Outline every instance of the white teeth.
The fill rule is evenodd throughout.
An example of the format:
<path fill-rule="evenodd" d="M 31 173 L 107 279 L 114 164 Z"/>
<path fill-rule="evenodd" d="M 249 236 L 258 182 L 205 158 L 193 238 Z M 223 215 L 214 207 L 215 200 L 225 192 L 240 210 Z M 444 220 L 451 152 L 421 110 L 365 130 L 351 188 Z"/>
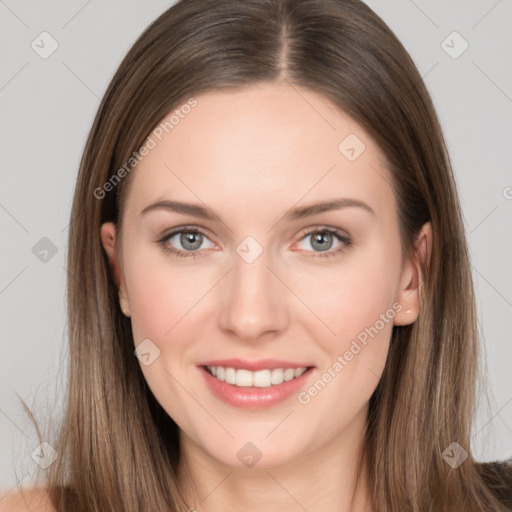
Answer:
<path fill-rule="evenodd" d="M 262 371 L 258 371 L 254 372 L 253 377 L 253 385 L 256 387 L 267 387 L 271 386 L 271 371 L 269 370 L 260 370 Z"/>
<path fill-rule="evenodd" d="M 294 378 L 295 374 L 295 373 L 294 369 L 289 368 L 284 371 L 284 380 L 287 381 L 288 381 Z"/>
<path fill-rule="evenodd" d="M 303 374 L 306 370 L 306 368 L 298 368 L 300 369 L 296 369 L 294 375 L 296 377 L 298 377 Z"/>
<path fill-rule="evenodd" d="M 253 385 L 253 373 L 250 371 L 241 369 L 237 371 L 236 372 L 236 380 L 235 385 L 240 386 L 249 387 Z"/>
<path fill-rule="evenodd" d="M 275 385 L 282 383 L 284 380 L 283 375 L 284 377 L 284 370 L 280 368 L 276 368 L 278 369 L 273 369 L 271 375 L 271 382 L 274 386 Z"/>
<path fill-rule="evenodd" d="M 229 367 L 228 368 L 211 366 L 207 366 L 208 371 L 219 380 L 234 385 L 241 387 L 258 387 L 263 388 L 281 384 L 284 382 L 289 381 L 302 375 L 307 369 L 306 367 L 298 368 L 281 368 L 261 370 L 253 372 L 245 369 L 236 369 Z"/>
<path fill-rule="evenodd" d="M 236 383 L 236 372 L 234 368 L 226 368 L 225 371 L 225 376 L 224 381 L 229 384 L 233 384 L 232 385 Z"/>

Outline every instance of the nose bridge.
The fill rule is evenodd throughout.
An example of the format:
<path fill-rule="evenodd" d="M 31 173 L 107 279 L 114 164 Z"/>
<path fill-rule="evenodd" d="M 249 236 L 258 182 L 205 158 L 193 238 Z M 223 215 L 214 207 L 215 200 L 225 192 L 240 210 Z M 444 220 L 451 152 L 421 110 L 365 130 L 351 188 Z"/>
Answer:
<path fill-rule="evenodd" d="M 271 264 L 268 252 L 257 247 L 251 239 L 238 245 L 233 262 L 233 269 L 227 277 L 224 285 L 222 307 L 219 316 L 219 322 L 222 328 L 234 332 L 240 339 L 255 340 L 267 332 L 277 332 L 285 328 L 288 319 L 286 294 L 286 290 L 269 268 Z"/>

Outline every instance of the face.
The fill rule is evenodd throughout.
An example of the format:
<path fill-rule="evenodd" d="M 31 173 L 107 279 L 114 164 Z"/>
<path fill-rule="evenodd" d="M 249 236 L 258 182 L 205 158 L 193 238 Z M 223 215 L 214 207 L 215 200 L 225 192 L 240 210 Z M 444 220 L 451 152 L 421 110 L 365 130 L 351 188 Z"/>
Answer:
<path fill-rule="evenodd" d="M 133 171 L 124 211 L 122 247 L 116 245 L 114 224 L 104 223 L 101 235 L 114 271 L 118 276 L 124 310 L 131 320 L 142 371 L 157 400 L 180 427 L 182 438 L 208 458 L 232 466 L 248 465 L 248 457 L 261 453 L 260 468 L 291 463 L 341 441 L 354 440 L 364 424 L 369 400 L 378 383 L 385 364 L 393 326 L 414 322 L 418 308 L 416 261 L 402 261 L 396 202 L 384 157 L 366 131 L 317 92 L 285 85 L 265 84 L 234 91 L 214 91 L 196 97 L 197 105 L 166 132 L 151 135 L 156 144 Z M 201 207 L 201 212 L 189 207 L 170 207 L 171 201 Z M 308 207 L 331 202 L 331 208 Z"/>

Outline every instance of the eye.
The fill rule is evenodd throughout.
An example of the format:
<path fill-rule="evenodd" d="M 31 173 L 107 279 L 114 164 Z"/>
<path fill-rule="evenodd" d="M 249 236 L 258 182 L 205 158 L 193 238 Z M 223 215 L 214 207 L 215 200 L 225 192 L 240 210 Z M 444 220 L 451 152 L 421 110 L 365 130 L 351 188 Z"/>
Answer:
<path fill-rule="evenodd" d="M 173 254 L 179 257 L 195 257 L 199 256 L 198 252 L 203 249 L 208 248 L 203 246 L 203 243 L 207 240 L 209 240 L 204 233 L 196 229 L 187 229 L 181 228 L 181 230 L 170 233 L 166 235 L 158 241 L 164 251 L 164 252 Z M 183 248 L 175 248 L 178 243 Z"/>
<path fill-rule="evenodd" d="M 341 234 L 339 230 L 331 228 L 323 227 L 321 228 L 316 228 L 309 231 L 304 235 L 301 241 L 310 239 L 309 246 L 317 253 L 306 257 L 328 257 L 337 255 L 352 245 L 352 241 L 347 237 Z M 336 241 L 338 242 L 338 248 L 331 250 Z"/>
<path fill-rule="evenodd" d="M 165 253 L 172 254 L 176 256 L 185 258 L 190 257 L 195 258 L 199 256 L 202 249 L 209 248 L 203 245 L 207 240 L 211 243 L 210 247 L 214 245 L 204 233 L 196 228 L 181 228 L 168 234 L 167 234 L 158 241 Z M 326 257 L 335 256 L 351 246 L 353 242 L 349 238 L 345 236 L 337 229 L 325 227 L 321 227 L 310 230 L 303 235 L 301 242 L 311 237 L 311 240 L 308 245 L 313 249 L 314 254 L 305 257 Z M 338 246 L 335 250 L 331 250 L 337 240 Z M 182 247 L 175 247 L 180 244 Z M 307 247 L 305 251 L 310 251 Z"/>

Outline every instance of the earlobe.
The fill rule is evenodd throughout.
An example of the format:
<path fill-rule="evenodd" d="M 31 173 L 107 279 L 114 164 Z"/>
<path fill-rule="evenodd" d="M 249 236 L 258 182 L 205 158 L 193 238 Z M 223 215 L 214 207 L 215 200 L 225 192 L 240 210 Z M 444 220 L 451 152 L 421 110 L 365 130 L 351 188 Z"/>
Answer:
<path fill-rule="evenodd" d="M 101 236 L 102 244 L 107 255 L 117 289 L 119 293 L 121 310 L 126 316 L 130 316 L 128 299 L 126 297 L 124 281 L 123 282 L 116 236 L 116 225 L 112 222 L 107 222 L 102 224 L 100 232 Z"/>
<path fill-rule="evenodd" d="M 432 238 L 432 230 L 431 223 L 427 222 L 423 226 L 415 239 L 414 250 L 410 257 L 404 265 L 398 292 L 397 302 L 401 305 L 401 309 L 396 314 L 394 320 L 394 325 L 408 325 L 413 323 L 418 317 L 420 308 L 420 298 L 423 276 L 423 269 L 427 264 L 431 254 Z"/>

